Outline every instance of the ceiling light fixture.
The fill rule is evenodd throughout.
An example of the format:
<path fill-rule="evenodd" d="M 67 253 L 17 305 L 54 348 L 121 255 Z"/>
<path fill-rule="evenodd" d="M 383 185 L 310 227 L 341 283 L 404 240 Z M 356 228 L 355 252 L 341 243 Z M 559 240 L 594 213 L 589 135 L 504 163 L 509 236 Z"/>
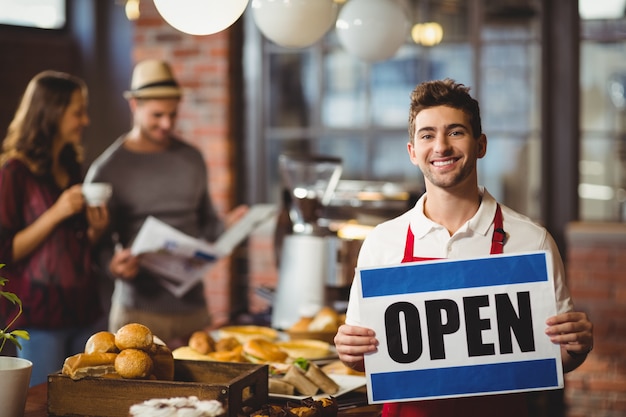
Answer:
<path fill-rule="evenodd" d="M 292 48 L 303 48 L 312 45 L 324 36 L 332 26 L 336 19 L 338 7 L 334 0 L 252 0 L 251 6 L 253 11 L 253 16 L 258 27 L 265 37 L 279 45 Z"/>
<path fill-rule="evenodd" d="M 391 0 L 350 0 L 343 7 L 339 13 L 336 24 L 336 30 L 339 41 L 348 52 L 365 61 L 372 62 L 384 60 L 393 57 L 402 44 L 406 41 L 409 28 L 409 24 L 404 11 L 399 4 Z"/>
<path fill-rule="evenodd" d="M 419 23 L 414 25 L 411 31 L 411 36 L 413 40 L 416 44 L 420 44 L 424 46 L 430 47 L 438 44 L 442 41 L 443 37 L 443 30 L 442 26 L 438 23 L 434 22 L 428 22 L 426 23 Z"/>
<path fill-rule="evenodd" d="M 210 35 L 221 31 L 232 25 L 244 12 L 250 0 L 153 0 L 158 12 L 166 22 L 176 29 L 182 32 L 193 35 Z"/>
<path fill-rule="evenodd" d="M 133 21 L 137 20 L 140 16 L 140 11 L 139 6 L 140 0 L 127 0 L 125 4 L 125 13 L 128 20 Z"/>

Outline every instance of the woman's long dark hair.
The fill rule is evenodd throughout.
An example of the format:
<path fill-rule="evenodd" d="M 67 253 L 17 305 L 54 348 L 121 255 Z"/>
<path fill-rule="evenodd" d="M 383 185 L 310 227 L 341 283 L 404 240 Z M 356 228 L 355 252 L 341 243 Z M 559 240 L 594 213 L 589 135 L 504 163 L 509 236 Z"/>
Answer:
<path fill-rule="evenodd" d="M 86 94 L 87 88 L 83 80 L 67 73 L 54 71 L 45 71 L 36 75 L 28 84 L 14 117 L 9 126 L 7 134 L 4 140 L 0 157 L 0 163 L 4 163 L 9 158 L 19 156 L 26 158 L 37 175 L 50 175 L 52 167 L 52 157 L 53 142 L 59 130 L 59 123 L 70 102 L 75 91 L 81 91 Z M 82 149 L 74 145 L 67 145 L 61 152 L 59 159 L 60 164 L 65 168 L 72 179 L 80 177 L 82 153 Z"/>

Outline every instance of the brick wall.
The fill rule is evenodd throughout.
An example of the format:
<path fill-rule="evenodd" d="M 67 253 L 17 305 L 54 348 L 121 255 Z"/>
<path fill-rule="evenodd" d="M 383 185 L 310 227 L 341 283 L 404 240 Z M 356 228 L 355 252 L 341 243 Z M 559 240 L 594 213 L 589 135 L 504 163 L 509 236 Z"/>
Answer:
<path fill-rule="evenodd" d="M 198 148 L 204 156 L 209 172 L 209 189 L 217 210 L 222 216 L 233 207 L 236 169 L 233 159 L 237 142 L 231 110 L 235 97 L 231 92 L 236 82 L 232 78 L 233 66 L 231 58 L 233 38 L 233 28 L 208 36 L 191 36 L 178 31 L 167 24 L 161 17 L 151 1 L 140 2 L 141 17 L 134 23 L 134 33 L 132 58 L 134 62 L 148 58 L 163 59 L 169 61 L 184 91 L 184 97 L 179 110 L 177 131 L 184 140 Z M 206 276 L 205 285 L 210 310 L 216 326 L 229 320 L 231 305 L 230 267 L 228 262 L 222 262 Z"/>
<path fill-rule="evenodd" d="M 568 284 L 577 309 L 587 312 L 594 325 L 595 348 L 580 368 L 566 375 L 565 388 L 566 416 L 571 417 L 621 417 L 626 415 L 626 223 L 611 224 L 573 223 L 567 229 L 567 268 Z"/>

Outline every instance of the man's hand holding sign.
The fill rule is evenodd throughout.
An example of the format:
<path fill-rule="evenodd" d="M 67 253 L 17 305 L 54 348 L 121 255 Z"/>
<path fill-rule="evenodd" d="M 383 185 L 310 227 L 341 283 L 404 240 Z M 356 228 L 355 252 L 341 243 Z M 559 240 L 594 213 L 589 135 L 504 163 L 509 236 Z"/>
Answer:
<path fill-rule="evenodd" d="M 382 417 L 450 417 L 479 415 L 483 417 L 527 417 L 527 402 L 523 392 L 563 387 L 563 373 L 573 370 L 583 362 L 593 346 L 592 325 L 585 313 L 575 311 L 566 285 L 563 263 L 554 240 L 545 228 L 499 202 L 478 184 L 477 161 L 486 155 L 487 138 L 482 129 L 478 102 L 470 96 L 467 87 L 448 79 L 423 82 L 410 93 L 408 158 L 423 174 L 426 191 L 411 209 L 399 216 L 377 225 L 365 239 L 360 251 L 346 316 L 346 325 L 340 327 L 334 341 L 340 359 L 348 366 L 367 373 L 370 402 L 385 402 Z"/>

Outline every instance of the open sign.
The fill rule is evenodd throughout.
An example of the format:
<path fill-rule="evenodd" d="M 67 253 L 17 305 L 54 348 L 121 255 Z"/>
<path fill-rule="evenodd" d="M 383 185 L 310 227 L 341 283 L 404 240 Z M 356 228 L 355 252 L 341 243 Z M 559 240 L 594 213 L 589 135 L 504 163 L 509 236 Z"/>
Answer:
<path fill-rule="evenodd" d="M 545 251 L 516 255 L 494 255 L 478 259 L 418 262 L 389 267 L 357 269 L 356 283 L 359 287 L 361 320 L 375 330 L 380 344 L 377 352 L 365 357 L 369 399 L 371 403 L 468 396 L 563 388 L 563 377 L 559 346 L 552 344 L 544 332 L 546 318 L 557 313 L 550 257 Z"/>

